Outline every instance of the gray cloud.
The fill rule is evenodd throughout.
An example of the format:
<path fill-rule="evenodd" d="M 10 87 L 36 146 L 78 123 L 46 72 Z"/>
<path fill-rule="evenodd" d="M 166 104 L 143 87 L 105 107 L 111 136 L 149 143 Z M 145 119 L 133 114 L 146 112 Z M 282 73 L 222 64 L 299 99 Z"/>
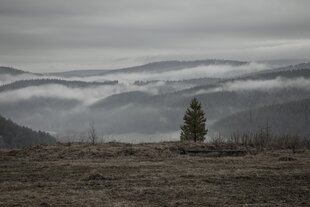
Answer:
<path fill-rule="evenodd" d="M 0 0 L 0 45 L 0 64 L 13 66 L 38 72 L 84 68 L 112 68 L 136 64 L 154 60 L 179 59 L 223 58 L 249 60 L 280 58 L 310 58 L 310 40 L 309 35 L 310 31 L 309 12 L 310 2 L 306 0 L 272 0 L 250 1 L 237 0 L 233 1 L 225 0 L 214 1 L 196 0 L 147 1 L 139 0 L 102 1 L 96 0 L 88 2 L 80 0 L 52 1 L 30 0 Z"/>

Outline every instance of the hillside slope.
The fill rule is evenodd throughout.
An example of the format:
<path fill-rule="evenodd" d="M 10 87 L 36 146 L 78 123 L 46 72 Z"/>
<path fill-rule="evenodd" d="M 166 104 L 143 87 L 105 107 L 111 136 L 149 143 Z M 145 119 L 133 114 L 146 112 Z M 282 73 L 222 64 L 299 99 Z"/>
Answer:
<path fill-rule="evenodd" d="M 257 132 L 267 126 L 267 121 L 271 132 L 277 134 L 284 134 L 297 135 L 301 136 L 310 137 L 310 99 L 302 99 L 304 100 L 293 101 L 285 103 L 279 104 L 270 105 L 262 107 L 256 109 L 252 109 L 240 112 L 224 118 L 216 122 L 212 127 L 214 131 L 220 131 L 221 134 L 230 135 L 236 132 L 247 132 L 252 131 Z"/>
<path fill-rule="evenodd" d="M 37 132 L 29 128 L 20 126 L 10 120 L 0 116 L 0 148 L 16 148 L 33 145 L 40 144 L 52 144 L 56 143 L 56 142 L 55 138 L 50 135 L 46 133 L 41 131 Z"/>
<path fill-rule="evenodd" d="M 0 86 L 0 93 L 6 91 L 16 90 L 32 86 L 42 86 L 52 84 L 54 84 L 66 86 L 72 88 L 81 88 L 98 86 L 107 85 L 114 85 L 118 83 L 117 81 L 113 81 L 95 82 L 75 81 L 70 81 L 58 79 L 32 79 L 30 80 L 21 80 Z"/>
<path fill-rule="evenodd" d="M 9 67 L 6 67 L 0 66 L 0 74 L 6 75 L 4 74 L 11 75 L 18 75 L 26 73 L 29 73 L 25 71 L 24 71 Z"/>

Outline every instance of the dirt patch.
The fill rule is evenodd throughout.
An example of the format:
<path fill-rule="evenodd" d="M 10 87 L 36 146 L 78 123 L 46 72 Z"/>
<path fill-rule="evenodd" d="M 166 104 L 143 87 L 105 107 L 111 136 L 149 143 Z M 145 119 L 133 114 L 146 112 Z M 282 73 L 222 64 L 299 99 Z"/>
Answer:
<path fill-rule="evenodd" d="M 296 161 L 297 159 L 293 157 L 289 156 L 285 156 L 281 157 L 277 160 L 280 161 Z"/>
<path fill-rule="evenodd" d="M 93 170 L 92 172 L 85 174 L 82 180 L 87 181 L 99 181 L 112 180 L 115 178 L 108 176 L 106 176 L 96 170 Z"/>

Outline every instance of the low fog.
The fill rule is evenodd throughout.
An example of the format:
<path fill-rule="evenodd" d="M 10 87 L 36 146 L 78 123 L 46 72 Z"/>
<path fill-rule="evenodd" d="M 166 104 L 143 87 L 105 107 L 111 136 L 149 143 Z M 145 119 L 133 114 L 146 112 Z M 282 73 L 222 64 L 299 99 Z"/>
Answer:
<path fill-rule="evenodd" d="M 252 63 L 240 66 L 219 65 L 201 66 L 193 68 L 177 69 L 165 72 L 148 72 L 144 70 L 140 73 L 136 72 L 127 73 L 120 70 L 99 76 L 73 77 L 66 77 L 59 75 L 38 75 L 26 74 L 13 76 L 3 75 L 0 79 L 4 83 L 13 83 L 17 80 L 47 79 L 76 80 L 90 82 L 98 82 L 117 79 L 118 83 L 109 85 L 90 85 L 86 87 L 71 87 L 59 84 L 31 85 L 16 89 L 10 89 L 0 92 L 0 110 L 3 115 L 22 125 L 38 130 L 45 130 L 55 135 L 61 140 L 75 140 L 80 141 L 86 139 L 90 121 L 94 122 L 98 134 L 102 140 L 113 140 L 134 142 L 147 141 L 176 140 L 179 136 L 179 127 L 182 122 L 182 116 L 192 97 L 196 96 L 202 103 L 208 118 L 209 135 L 216 133 L 212 128 L 212 124 L 226 116 L 248 109 L 263 106 L 267 104 L 282 103 L 309 97 L 310 83 L 309 77 L 281 77 L 257 79 L 252 79 L 250 75 L 256 72 L 267 73 L 273 71 L 263 64 Z M 250 74 L 248 78 L 243 78 L 243 74 Z M 145 82 L 143 84 L 135 84 L 135 81 Z"/>
<path fill-rule="evenodd" d="M 139 91 L 147 93 L 151 95 L 157 95 L 161 93 L 183 90 L 194 86 L 194 84 L 181 83 L 171 84 L 168 87 L 165 81 L 179 81 L 203 78 L 222 78 L 233 77 L 251 72 L 263 71 L 267 69 L 267 66 L 263 64 L 252 63 L 240 66 L 220 65 L 201 66 L 193 68 L 189 68 L 164 72 L 149 72 L 145 71 L 138 73 L 115 72 L 115 73 L 100 76 L 80 77 L 75 77 L 65 78 L 61 76 L 51 76 L 49 75 L 41 76 L 33 74 L 11 75 L 3 75 L 0 79 L 2 85 L 12 83 L 19 80 L 50 79 L 57 79 L 71 81 L 100 82 L 117 80 L 119 84 L 112 85 L 96 86 L 85 88 L 72 88 L 61 85 L 54 84 L 39 86 L 31 86 L 16 90 L 8 91 L 0 93 L 0 103 L 9 103 L 37 97 L 64 99 L 74 99 L 79 101 L 85 105 L 90 105 L 109 96 L 126 92 L 135 91 Z M 239 85 L 239 90 L 255 89 L 261 83 L 259 83 L 249 81 L 244 83 L 242 82 L 228 83 L 222 87 L 211 89 L 211 91 L 230 90 L 237 90 Z M 151 82 L 142 86 L 141 87 L 133 83 L 137 81 L 145 82 L 150 81 L 159 81 L 157 82 Z M 261 86 L 266 87 L 266 83 L 262 83 Z M 202 93 L 199 90 L 197 94 Z M 268 85 L 272 84 L 267 81 Z"/>
<path fill-rule="evenodd" d="M 11 83 L 16 81 L 23 80 L 28 80 L 41 78 L 40 76 L 28 73 L 30 74 L 27 74 L 27 73 L 25 74 L 16 75 L 2 74 L 0 76 L 0 86 L 3 85 Z"/>
<path fill-rule="evenodd" d="M 85 105 L 90 105 L 94 103 L 111 95 L 121 93 L 132 91 L 143 91 L 147 92 L 151 94 L 158 94 L 156 88 L 139 87 L 134 85 L 126 85 L 122 84 L 101 86 L 97 87 L 81 88 L 71 88 L 66 86 L 51 84 L 52 85 L 37 86 L 33 86 L 11 91 L 0 93 L 0 103 L 10 103 L 24 100 L 29 99 L 36 97 L 48 98 L 67 99 L 74 99 L 79 101 Z"/>
<path fill-rule="evenodd" d="M 310 91 L 310 79 L 302 78 L 290 79 L 281 77 L 277 77 L 277 78 L 269 80 L 256 80 L 234 81 L 229 81 L 222 84 L 218 87 L 213 88 L 204 90 L 199 90 L 192 94 L 188 94 L 191 95 L 197 95 L 218 92 L 222 92 L 226 91 L 230 92 L 235 91 L 235 92 L 250 91 L 268 91 L 288 89 L 293 89 L 293 88 L 306 90 Z"/>

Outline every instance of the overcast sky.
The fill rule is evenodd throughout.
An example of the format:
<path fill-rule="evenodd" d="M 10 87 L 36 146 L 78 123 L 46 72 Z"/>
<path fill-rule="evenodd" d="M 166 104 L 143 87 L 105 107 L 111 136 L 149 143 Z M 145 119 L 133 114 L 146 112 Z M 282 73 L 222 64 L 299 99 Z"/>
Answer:
<path fill-rule="evenodd" d="M 15 67 L 31 71 L 41 72 L 80 69 L 109 69 L 162 60 L 177 59 L 181 60 L 210 58 L 248 60 L 310 58 L 310 0 L 160 0 L 28 0 L 0 0 L 0 65 Z"/>

